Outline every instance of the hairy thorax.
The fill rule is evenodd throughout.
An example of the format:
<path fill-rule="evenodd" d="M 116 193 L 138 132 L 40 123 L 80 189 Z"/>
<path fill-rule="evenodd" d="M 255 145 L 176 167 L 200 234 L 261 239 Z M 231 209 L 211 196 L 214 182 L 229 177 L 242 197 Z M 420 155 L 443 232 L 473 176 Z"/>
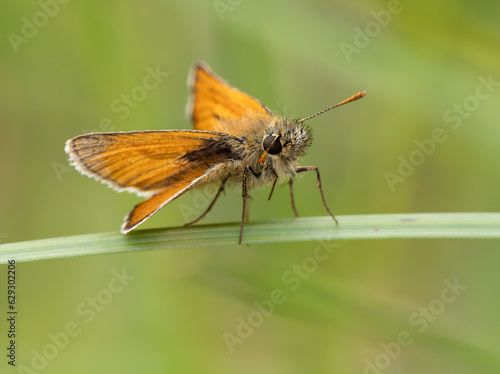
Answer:
<path fill-rule="evenodd" d="M 272 183 L 276 180 L 286 179 L 294 176 L 301 157 L 305 154 L 312 141 L 310 129 L 305 124 L 281 117 L 274 116 L 270 118 L 253 118 L 229 124 L 229 133 L 237 138 L 231 146 L 234 150 L 235 157 L 223 167 L 215 168 L 216 178 L 227 176 L 234 182 L 241 183 L 244 174 L 246 174 L 246 182 L 249 187 Z M 275 154 L 270 150 L 266 153 L 265 139 L 273 139 Z"/>

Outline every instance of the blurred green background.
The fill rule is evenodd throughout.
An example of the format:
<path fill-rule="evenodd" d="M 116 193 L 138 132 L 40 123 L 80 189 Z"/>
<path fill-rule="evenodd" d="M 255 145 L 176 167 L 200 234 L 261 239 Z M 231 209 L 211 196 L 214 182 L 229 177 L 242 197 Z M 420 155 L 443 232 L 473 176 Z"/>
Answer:
<path fill-rule="evenodd" d="M 72 1 L 62 4 L 53 0 L 1 3 L 0 8 L 0 129 L 0 241 L 8 242 L 118 230 L 126 213 L 141 199 L 126 193 L 117 193 L 69 168 L 64 149 L 65 140 L 86 132 L 190 128 L 184 113 L 188 92 L 185 79 L 194 62 L 204 60 L 223 78 L 279 112 L 302 118 L 334 104 L 359 91 L 368 90 L 364 99 L 309 121 L 316 138 L 302 164 L 320 167 L 327 201 L 335 214 L 430 212 L 494 212 L 500 209 L 499 179 L 500 28 L 498 22 L 500 3 L 492 1 L 261 1 Z M 18 365 L 45 373 L 175 372 L 190 373 L 500 373 L 499 241 L 435 240 L 392 240 L 331 243 L 335 250 L 315 267 L 311 259 L 320 243 L 241 246 L 145 252 L 18 264 Z M 152 217 L 141 228 L 182 226 L 188 213 L 209 204 L 204 191 L 187 194 Z M 291 217 L 287 187 L 282 187 L 267 201 L 268 188 L 252 192 L 251 219 Z M 297 208 L 303 216 L 325 215 L 313 175 L 306 175 L 295 183 Z M 241 194 L 236 187 L 221 199 L 203 223 L 239 221 Z M 165 73 L 155 90 L 145 91 L 139 88 L 150 67 Z M 418 144 L 430 138 L 440 128 L 446 140 L 428 147 L 428 155 L 419 158 Z M 308 269 L 300 283 L 287 283 L 297 265 Z M 147 92 L 125 110 L 121 99 L 132 93 Z M 3 316 L 0 323 L 2 350 L 5 354 L 7 324 Z M 281 304 L 265 304 L 274 290 L 282 291 Z M 1 281 L 1 313 L 5 312 L 6 281 Z M 74 337 L 65 338 L 66 324 L 79 327 Z M 466 286 L 454 295 L 445 281 Z M 0 372 L 18 372 L 8 366 L 2 353 Z M 114 271 L 127 274 L 130 279 L 117 284 Z M 419 164 L 412 169 L 399 165 L 410 159 Z M 268 306 L 272 313 L 261 313 L 255 303 Z M 240 339 L 226 344 L 229 334 Z M 401 335 L 405 346 L 394 344 Z"/>

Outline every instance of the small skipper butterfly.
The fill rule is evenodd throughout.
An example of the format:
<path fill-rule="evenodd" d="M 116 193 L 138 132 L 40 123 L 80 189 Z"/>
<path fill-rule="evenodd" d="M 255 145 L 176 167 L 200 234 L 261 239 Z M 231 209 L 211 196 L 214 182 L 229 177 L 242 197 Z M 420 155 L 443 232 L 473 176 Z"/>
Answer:
<path fill-rule="evenodd" d="M 192 99 L 187 109 L 194 125 L 194 130 L 172 130 L 93 133 L 78 136 L 67 141 L 65 149 L 74 167 L 82 173 L 108 184 L 116 190 L 127 190 L 149 198 L 139 204 L 126 216 L 121 232 L 125 234 L 136 227 L 166 205 L 193 188 L 209 183 L 218 182 L 220 186 L 213 200 L 202 215 L 187 225 L 197 222 L 208 213 L 228 183 L 234 183 L 242 187 L 243 208 L 239 238 L 241 244 L 249 197 L 248 190 L 258 185 L 271 185 L 269 200 L 279 179 L 289 179 L 292 209 L 297 217 L 293 194 L 293 180 L 297 173 L 312 171 L 316 172 L 318 186 L 324 206 L 332 218 L 338 223 L 326 203 L 322 189 L 319 169 L 315 166 L 298 166 L 299 161 L 311 144 L 311 131 L 304 122 L 331 109 L 363 97 L 366 91 L 356 94 L 334 106 L 300 120 L 293 120 L 273 113 L 256 99 L 230 86 L 212 72 L 206 64 L 197 63 L 188 82 L 192 88 Z"/>

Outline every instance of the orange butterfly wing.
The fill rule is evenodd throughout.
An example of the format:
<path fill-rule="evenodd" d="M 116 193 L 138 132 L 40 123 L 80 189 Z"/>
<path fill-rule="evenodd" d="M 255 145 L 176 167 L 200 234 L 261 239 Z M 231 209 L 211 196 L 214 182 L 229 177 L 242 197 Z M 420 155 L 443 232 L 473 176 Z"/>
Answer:
<path fill-rule="evenodd" d="M 177 197 L 201 182 L 210 180 L 209 171 L 221 165 L 230 158 L 235 156 L 231 154 L 232 149 L 228 144 L 238 141 L 230 135 L 190 130 L 182 131 L 147 131 L 85 134 L 69 140 L 66 145 L 66 150 L 74 166 L 81 172 L 104 182 L 119 190 L 130 190 L 139 194 L 151 196 L 149 199 L 137 205 L 127 217 L 121 231 L 126 233 Z"/>
<path fill-rule="evenodd" d="M 209 67 L 202 63 L 198 63 L 194 68 L 190 80 L 190 84 L 192 88 L 192 97 L 191 102 L 188 106 L 188 114 L 193 121 L 195 130 L 214 131 L 231 134 L 238 137 L 242 134 L 244 129 L 238 129 L 237 123 L 235 127 L 233 122 L 255 116 L 271 119 L 272 115 L 269 109 L 262 104 L 256 99 L 230 86 L 211 71 Z"/>
<path fill-rule="evenodd" d="M 203 177 L 204 173 L 197 171 L 183 174 L 184 179 L 178 180 L 172 183 L 162 191 L 155 194 L 146 200 L 136 205 L 132 211 L 127 215 L 120 231 L 125 234 L 137 226 L 166 205 L 184 193 L 195 187 L 200 182 Z"/>

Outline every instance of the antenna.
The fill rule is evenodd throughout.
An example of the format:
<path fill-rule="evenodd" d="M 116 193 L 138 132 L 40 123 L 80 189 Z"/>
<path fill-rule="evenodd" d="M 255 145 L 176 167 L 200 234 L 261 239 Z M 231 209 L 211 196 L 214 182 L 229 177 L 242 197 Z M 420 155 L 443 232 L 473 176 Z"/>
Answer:
<path fill-rule="evenodd" d="M 335 108 L 340 106 L 357 100 L 365 96 L 366 92 L 367 91 L 363 91 L 363 92 L 358 93 L 339 103 L 333 106 L 321 111 L 317 113 L 300 120 L 296 123 L 300 123 L 315 117 L 328 111 Z"/>

